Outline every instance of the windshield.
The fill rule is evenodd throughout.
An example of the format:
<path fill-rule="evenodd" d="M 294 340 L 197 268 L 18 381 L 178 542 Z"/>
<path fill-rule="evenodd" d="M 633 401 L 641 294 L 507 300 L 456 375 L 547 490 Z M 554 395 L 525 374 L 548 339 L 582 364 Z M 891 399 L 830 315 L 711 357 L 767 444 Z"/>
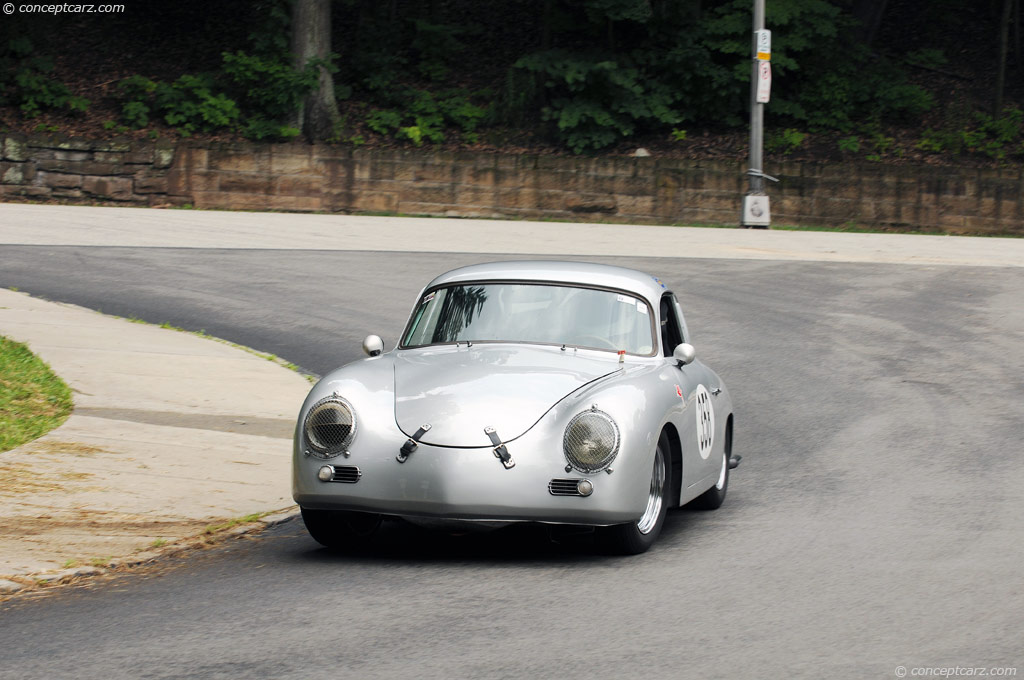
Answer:
<path fill-rule="evenodd" d="M 632 295 L 619 292 L 561 285 L 510 283 L 487 283 L 449 286 L 427 292 L 415 309 L 402 343 L 405 348 L 443 343 L 467 342 L 507 342 L 553 344 L 617 351 L 624 350 L 629 354 L 650 355 L 653 351 L 653 327 L 650 308 L 646 302 Z"/>

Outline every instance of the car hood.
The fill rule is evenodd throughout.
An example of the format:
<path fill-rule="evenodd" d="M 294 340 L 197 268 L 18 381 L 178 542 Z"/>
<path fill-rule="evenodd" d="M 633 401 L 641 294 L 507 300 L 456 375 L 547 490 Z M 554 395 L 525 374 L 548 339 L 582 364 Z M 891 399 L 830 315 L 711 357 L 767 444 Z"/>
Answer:
<path fill-rule="evenodd" d="M 404 434 L 410 436 L 425 423 L 432 427 L 419 441 L 428 444 L 452 447 L 477 447 L 492 446 L 484 427 L 493 427 L 503 442 L 513 440 L 526 432 L 556 403 L 567 395 L 587 384 L 617 371 L 620 367 L 614 355 L 600 356 L 551 347 L 477 344 L 471 347 L 446 347 L 399 351 L 394 361 L 396 422 Z"/>

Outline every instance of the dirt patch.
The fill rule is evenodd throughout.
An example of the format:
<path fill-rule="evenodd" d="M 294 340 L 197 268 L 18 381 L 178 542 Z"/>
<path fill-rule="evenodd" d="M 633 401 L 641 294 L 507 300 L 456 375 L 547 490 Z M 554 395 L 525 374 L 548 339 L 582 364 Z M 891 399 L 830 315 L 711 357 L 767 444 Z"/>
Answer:
<path fill-rule="evenodd" d="M 62 470 L 59 477 L 55 476 L 43 476 L 37 466 L 24 463 L 6 463 L 0 462 L 0 496 L 19 496 L 31 493 L 43 493 L 65 491 L 68 481 L 81 481 L 94 476 L 89 473 Z"/>
<path fill-rule="evenodd" d="M 31 599 L 72 588 L 91 588 L 130 574 L 145 578 L 185 564 L 191 555 L 223 545 L 228 541 L 248 539 L 258 535 L 264 528 L 295 517 L 291 508 L 264 514 L 250 521 L 228 521 L 216 526 L 200 521 L 153 520 L 142 517 L 92 511 L 81 511 L 56 517 L 16 518 L 0 522 L 0 557 L 15 545 L 22 554 L 38 548 L 39 556 L 51 562 L 49 569 L 35 573 L 3 576 L 4 566 L 0 563 L 0 586 L 15 584 L 16 590 L 0 589 L 0 604 L 15 599 Z M 126 539 L 123 547 L 106 542 L 107 531 L 116 531 Z M 52 555 L 56 539 L 63 548 L 61 556 Z M 166 539 L 161 536 L 186 536 L 178 539 Z"/>
<path fill-rule="evenodd" d="M 26 453 L 37 455 L 71 456 L 90 457 L 100 453 L 113 453 L 100 447 L 74 442 L 51 439 L 42 439 L 30 444 L 24 449 Z"/>
<path fill-rule="evenodd" d="M 50 533 L 90 536 L 161 537 L 181 536 L 201 531 L 209 524 L 210 520 L 155 520 L 149 517 L 85 509 L 78 509 L 58 514 L 47 514 L 31 517 L 24 516 L 0 518 L 0 538 L 34 536 Z"/>

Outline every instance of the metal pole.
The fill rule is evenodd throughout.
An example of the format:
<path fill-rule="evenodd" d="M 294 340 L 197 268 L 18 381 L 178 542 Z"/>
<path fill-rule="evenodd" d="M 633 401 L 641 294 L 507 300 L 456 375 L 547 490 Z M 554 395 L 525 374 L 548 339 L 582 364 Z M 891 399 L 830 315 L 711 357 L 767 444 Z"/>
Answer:
<path fill-rule="evenodd" d="M 765 180 L 779 181 L 763 173 L 763 139 L 764 105 L 770 98 L 771 74 L 770 66 L 771 46 L 771 33 L 765 29 L 765 0 L 754 0 L 751 60 L 750 133 L 749 166 L 747 170 L 749 188 L 743 199 L 741 223 L 745 227 L 768 228 L 771 222 L 769 198 L 765 192 Z"/>
<path fill-rule="evenodd" d="M 763 136 L 764 104 L 757 102 L 758 70 L 757 46 L 756 42 L 757 31 L 765 29 L 765 0 L 754 0 L 751 55 L 752 68 L 751 75 L 750 103 L 751 107 L 750 122 L 749 176 L 749 193 L 755 195 L 764 195 L 764 180 L 761 174 L 763 170 Z"/>

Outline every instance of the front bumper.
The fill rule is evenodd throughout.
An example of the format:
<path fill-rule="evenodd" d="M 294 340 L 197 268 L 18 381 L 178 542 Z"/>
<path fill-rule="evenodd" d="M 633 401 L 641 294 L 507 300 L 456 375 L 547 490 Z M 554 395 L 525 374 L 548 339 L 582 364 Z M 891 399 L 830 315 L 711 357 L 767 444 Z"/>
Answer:
<path fill-rule="evenodd" d="M 353 447 L 351 456 L 324 460 L 305 454 L 297 445 L 293 460 L 293 498 L 302 508 L 367 511 L 390 515 L 485 521 L 529 521 L 572 524 L 607 525 L 635 521 L 643 513 L 650 482 L 650 461 L 630 460 L 630 451 L 620 451 L 612 474 L 601 472 L 590 475 L 564 472 L 565 461 L 560 451 L 552 453 L 528 435 L 507 445 L 517 465 L 506 470 L 490 448 L 458 449 L 421 444 L 404 464 L 395 458 L 406 438 L 397 435 L 380 438 L 370 446 Z M 588 496 L 555 496 L 547 488 L 551 479 L 591 479 L 594 492 Z M 324 465 L 359 467 L 358 483 L 320 482 L 317 473 Z"/>

